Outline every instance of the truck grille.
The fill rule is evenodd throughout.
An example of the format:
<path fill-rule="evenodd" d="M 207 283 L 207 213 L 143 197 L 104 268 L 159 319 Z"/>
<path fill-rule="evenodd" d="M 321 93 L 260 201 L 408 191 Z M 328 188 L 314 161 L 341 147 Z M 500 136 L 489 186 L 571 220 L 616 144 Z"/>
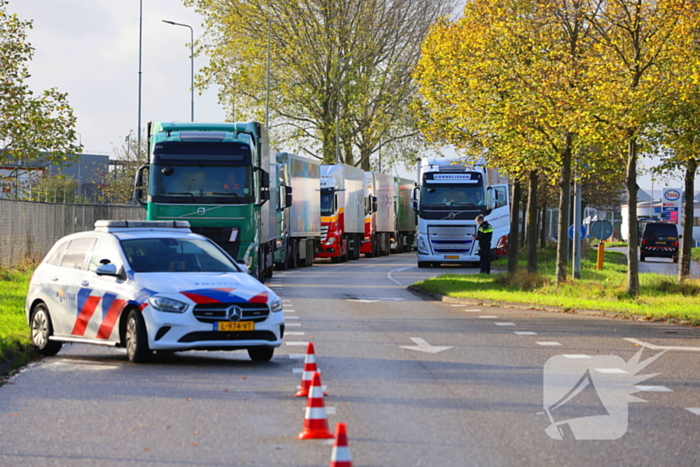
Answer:
<path fill-rule="evenodd" d="M 327 238 L 328 230 L 328 225 L 321 225 L 321 242 L 325 242 Z"/>
<path fill-rule="evenodd" d="M 472 250 L 474 241 L 472 236 L 475 232 L 476 226 L 453 226 L 455 225 L 443 226 L 437 225 L 428 227 L 428 238 L 434 253 L 454 253 L 469 254 Z"/>
<path fill-rule="evenodd" d="M 195 305 L 193 313 L 196 319 L 202 322 L 209 323 L 220 321 L 227 321 L 227 309 L 234 304 L 242 309 L 242 315 L 241 320 L 259 322 L 265 321 L 269 314 L 269 309 L 266 304 L 252 303 L 208 303 L 204 304 Z"/>

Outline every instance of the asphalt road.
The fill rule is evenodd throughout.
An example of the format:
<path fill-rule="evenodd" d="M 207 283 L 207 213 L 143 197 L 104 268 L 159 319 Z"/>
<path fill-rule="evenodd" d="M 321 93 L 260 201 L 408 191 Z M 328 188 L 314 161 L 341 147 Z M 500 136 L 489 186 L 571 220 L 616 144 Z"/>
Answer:
<path fill-rule="evenodd" d="M 332 445 L 328 440 L 296 440 L 303 426 L 306 399 L 294 398 L 307 341 L 313 342 L 327 395 L 325 402 L 331 431 L 337 422 L 346 422 L 354 466 L 587 465 L 700 465 L 700 342 L 697 328 L 521 309 L 489 308 L 430 300 L 405 290 L 414 281 L 454 269 L 417 269 L 413 253 L 340 264 L 316 263 L 314 267 L 277 273 L 268 285 L 285 298 L 286 341 L 268 364 L 251 364 L 244 352 L 158 355 L 150 365 L 131 365 L 119 350 L 77 345 L 66 346 L 58 355 L 33 364 L 0 389 L 0 465 L 171 465 L 328 466 Z M 643 369 L 633 363 L 660 355 Z M 643 381 L 633 375 L 656 375 Z M 648 402 L 630 401 L 632 394 Z"/>

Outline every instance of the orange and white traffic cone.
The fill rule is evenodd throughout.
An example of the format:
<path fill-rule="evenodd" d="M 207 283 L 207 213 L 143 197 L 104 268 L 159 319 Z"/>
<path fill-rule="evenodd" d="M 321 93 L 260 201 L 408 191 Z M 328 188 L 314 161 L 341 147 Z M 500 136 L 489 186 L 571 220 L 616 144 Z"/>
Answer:
<path fill-rule="evenodd" d="M 317 363 L 313 343 L 309 342 L 307 346 L 307 352 L 305 357 L 300 388 L 298 392 L 293 396 L 298 397 L 308 397 L 309 391 L 312 381 L 313 373 L 318 372 Z"/>
<path fill-rule="evenodd" d="M 346 426 L 343 422 L 336 425 L 335 441 L 332 450 L 330 467 L 352 467 L 351 457 L 346 434 Z"/>
<path fill-rule="evenodd" d="M 327 415 L 324 402 L 323 391 L 320 378 L 320 373 L 316 372 L 313 375 L 312 382 L 307 401 L 303 430 L 298 436 L 299 439 L 317 439 L 334 438 L 333 434 L 329 432 L 328 426 Z"/>

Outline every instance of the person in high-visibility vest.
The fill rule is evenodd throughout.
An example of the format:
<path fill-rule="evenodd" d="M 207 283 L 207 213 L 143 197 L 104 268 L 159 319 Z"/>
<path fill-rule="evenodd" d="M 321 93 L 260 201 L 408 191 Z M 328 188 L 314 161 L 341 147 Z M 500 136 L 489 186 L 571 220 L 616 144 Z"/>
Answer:
<path fill-rule="evenodd" d="M 491 264 L 491 245 L 493 233 L 493 227 L 485 220 L 483 215 L 479 214 L 475 219 L 478 225 L 477 233 L 474 237 L 475 240 L 479 242 L 480 270 L 481 273 L 490 274 Z"/>

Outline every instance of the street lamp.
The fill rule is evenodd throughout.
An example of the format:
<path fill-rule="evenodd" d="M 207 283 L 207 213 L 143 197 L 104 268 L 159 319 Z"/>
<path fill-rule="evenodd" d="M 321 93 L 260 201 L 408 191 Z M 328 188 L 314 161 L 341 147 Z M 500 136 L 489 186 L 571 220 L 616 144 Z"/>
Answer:
<path fill-rule="evenodd" d="M 138 71 L 138 125 L 137 134 L 137 157 L 140 156 L 141 140 L 141 122 L 142 92 L 142 30 L 143 18 L 142 14 L 143 6 L 143 0 L 140 0 L 139 32 L 139 48 Z"/>
<path fill-rule="evenodd" d="M 266 69 L 266 88 L 265 111 L 265 127 L 267 132 L 269 133 L 269 118 L 270 96 L 270 69 L 271 51 L 270 53 L 271 45 L 271 25 L 274 20 L 268 20 L 267 29 L 267 46 Z"/>
<path fill-rule="evenodd" d="M 194 64 L 193 41 L 193 28 L 189 25 L 175 22 L 167 20 L 161 20 L 164 22 L 173 25 L 179 26 L 186 27 L 190 29 L 191 37 L 191 88 L 191 121 L 194 122 Z"/>

